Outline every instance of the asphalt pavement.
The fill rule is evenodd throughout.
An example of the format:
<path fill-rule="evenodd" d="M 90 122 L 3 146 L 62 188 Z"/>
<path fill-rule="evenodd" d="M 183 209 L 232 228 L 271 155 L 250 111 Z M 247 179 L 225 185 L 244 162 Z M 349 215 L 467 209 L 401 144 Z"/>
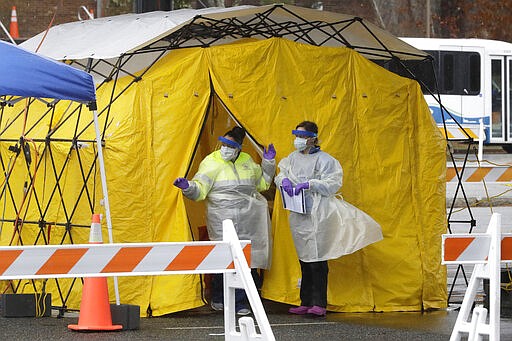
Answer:
<path fill-rule="evenodd" d="M 458 314 L 458 309 L 466 286 L 460 277 L 448 309 L 419 312 L 355 313 L 337 313 L 329 312 L 325 318 L 314 318 L 287 314 L 289 305 L 263 300 L 264 306 L 276 340 L 383 340 L 449 340 Z M 0 317 L 0 340 L 35 340 L 39 339 L 54 340 L 143 340 L 151 339 L 162 340 L 224 340 L 224 321 L 222 312 L 214 312 L 207 305 L 194 309 L 180 312 L 160 317 L 140 318 L 140 329 L 115 332 L 76 332 L 68 330 L 67 326 L 78 322 L 78 312 L 66 312 L 62 318 L 56 318 L 58 311 L 53 311 L 52 317 L 30 318 L 10 318 Z M 492 212 L 502 213 L 503 230 L 507 232 L 512 231 L 512 220 L 505 217 L 512 216 L 512 206 L 501 206 L 497 207 L 472 207 L 472 214 L 478 223 L 474 232 L 484 232 L 489 222 Z M 500 332 L 502 340 L 512 340 L 512 316 L 502 316 Z M 452 225 L 454 232 L 466 232 L 467 225 Z M 462 209 L 454 213 L 456 220 L 468 214 L 467 209 Z M 452 282 L 455 266 L 448 266 L 448 283 Z M 468 279 L 472 268 L 466 267 Z M 481 289 L 476 297 L 482 301 Z"/>
<path fill-rule="evenodd" d="M 326 317 L 318 318 L 291 315 L 287 313 L 289 305 L 264 300 L 264 306 L 276 340 L 383 340 L 449 340 L 458 313 L 452 308 L 427 312 L 357 313 L 328 313 Z M 214 312 L 208 306 L 198 308 L 167 315 L 162 317 L 140 318 L 140 329 L 114 332 L 77 332 L 68 330 L 67 324 L 77 324 L 78 318 L 74 313 L 66 313 L 63 318 L 52 317 L 32 318 L 10 318 L 0 317 L 1 340 L 35 340 L 39 339 L 52 340 L 146 340 L 150 339 L 163 340 L 224 340 L 223 312 Z M 501 318 L 501 340 L 512 340 L 512 318 Z"/>

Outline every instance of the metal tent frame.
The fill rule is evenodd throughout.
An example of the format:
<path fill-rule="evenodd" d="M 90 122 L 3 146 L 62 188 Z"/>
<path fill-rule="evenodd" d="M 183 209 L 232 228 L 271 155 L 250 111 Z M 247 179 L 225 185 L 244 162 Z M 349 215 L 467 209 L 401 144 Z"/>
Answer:
<path fill-rule="evenodd" d="M 220 16 L 216 13 L 198 15 L 175 30 L 152 41 L 140 48 L 109 59 L 82 59 L 64 60 L 68 64 L 94 75 L 98 88 L 114 81 L 108 104 L 97 112 L 104 122 L 97 135 L 101 137 L 101 144 L 105 143 L 105 131 L 109 124 L 112 106 L 133 84 L 137 82 L 166 54 L 177 49 L 197 47 L 207 47 L 245 38 L 265 39 L 276 37 L 316 46 L 333 46 L 350 48 L 391 71 L 416 80 L 426 89 L 425 83 L 415 75 L 415 66 L 433 61 L 430 57 L 404 43 L 408 50 L 392 49 L 372 31 L 372 25 L 362 18 L 356 17 L 340 20 L 323 20 L 321 16 L 314 20 L 308 20 L 301 13 L 312 10 L 277 4 L 262 7 L 260 11 L 247 16 L 243 9 L 240 14 L 233 10 L 229 16 Z M 10 143 L 11 157 L 0 156 L 0 165 L 5 175 L 5 181 L 0 194 L 4 203 L 8 200 L 15 209 L 16 217 L 1 217 L 0 222 L 13 224 L 20 243 L 28 243 L 21 239 L 21 227 L 29 225 L 39 231 L 36 240 L 30 242 L 48 244 L 49 229 L 57 226 L 65 229 L 61 244 L 67 239 L 73 244 L 72 229 L 90 227 L 75 220 L 78 207 L 85 206 L 94 213 L 96 198 L 98 149 L 92 150 L 93 158 L 86 162 L 87 156 L 91 151 L 86 147 L 96 141 L 85 137 L 94 125 L 94 120 L 83 115 L 83 104 L 74 106 L 62 101 L 45 102 L 47 109 L 40 119 L 27 126 L 25 132 L 27 137 L 40 126 L 49 122 L 53 122 L 56 108 L 66 106 L 58 124 L 49 124 L 44 137 L 31 139 L 14 139 L 5 137 L 6 132 L 24 119 L 24 110 L 29 114 L 31 105 L 43 99 L 29 99 L 26 108 L 19 112 L 14 121 L 5 122 L 3 114 L 5 107 L 16 103 L 20 98 L 4 97 L 0 99 L 0 143 Z M 65 189 L 62 184 L 66 170 L 72 159 L 76 160 L 83 184 L 75 197 L 75 202 L 69 203 L 64 201 L 63 196 Z M 24 156 L 28 180 L 24 189 L 13 188 L 9 181 L 12 161 L 20 155 Z M 38 171 L 42 172 L 51 169 L 53 186 L 50 199 L 38 192 L 35 183 Z M 456 221 L 450 219 L 459 189 L 463 195 L 471 216 L 471 230 L 476 224 L 462 185 L 463 166 L 457 174 L 458 181 L 457 192 L 448 214 L 448 227 Z M 62 220 L 49 222 L 46 216 L 49 208 L 55 201 L 60 202 L 64 216 Z M 52 156 L 54 146 L 68 149 L 65 163 L 57 164 Z M 135 75 L 130 66 L 133 60 L 143 55 L 149 62 Z M 65 308 L 75 281 L 65 290 L 61 290 L 58 281 L 62 312 Z M 71 124 L 75 127 L 73 137 L 63 138 L 58 135 L 64 123 Z M 29 205 L 35 205 L 40 215 L 36 219 L 26 219 L 23 213 L 28 211 Z M 116 80 L 128 75 L 132 80 L 121 88 Z M 356 28 L 365 34 L 354 40 L 351 36 Z M 35 154 L 36 142 L 44 146 L 43 151 Z M 468 145 L 468 153 L 473 140 L 466 132 Z M 21 199 L 14 193 L 20 190 L 25 192 Z M 437 89 L 427 89 L 428 93 L 435 94 Z M 14 291 L 19 290 L 19 284 L 11 286 Z M 454 154 L 450 151 L 451 159 L 455 166 Z M 443 114 L 449 115 L 448 111 L 443 107 Z M 370 44 L 361 44 L 363 40 Z"/>

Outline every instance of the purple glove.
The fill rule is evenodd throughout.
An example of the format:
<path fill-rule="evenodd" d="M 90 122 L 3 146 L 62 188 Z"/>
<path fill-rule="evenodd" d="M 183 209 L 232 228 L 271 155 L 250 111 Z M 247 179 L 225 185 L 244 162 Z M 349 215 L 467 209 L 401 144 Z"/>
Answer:
<path fill-rule="evenodd" d="M 268 149 L 264 147 L 263 157 L 268 160 L 270 160 L 274 159 L 276 155 L 276 151 L 273 144 L 269 144 L 268 147 Z"/>
<path fill-rule="evenodd" d="M 176 179 L 173 184 L 177 187 L 183 190 L 188 188 L 189 187 L 189 183 L 187 179 L 185 178 L 180 177 Z"/>
<path fill-rule="evenodd" d="M 291 182 L 288 178 L 284 178 L 282 181 L 282 186 L 284 190 L 289 196 L 293 196 L 293 187 Z"/>
<path fill-rule="evenodd" d="M 300 183 L 296 185 L 295 190 L 295 195 L 297 195 L 299 194 L 301 190 L 305 189 L 309 189 L 309 182 L 304 182 L 306 183 Z"/>

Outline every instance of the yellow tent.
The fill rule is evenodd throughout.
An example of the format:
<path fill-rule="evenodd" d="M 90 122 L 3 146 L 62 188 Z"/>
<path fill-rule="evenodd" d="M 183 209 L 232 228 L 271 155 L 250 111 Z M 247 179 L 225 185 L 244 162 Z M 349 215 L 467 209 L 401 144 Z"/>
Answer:
<path fill-rule="evenodd" d="M 446 275 L 440 263 L 439 235 L 445 232 L 445 141 L 436 129 L 417 83 L 391 74 L 349 49 L 341 48 L 321 48 L 296 44 L 283 40 L 273 39 L 268 41 L 232 46 L 224 46 L 208 50 L 214 90 L 237 119 L 260 144 L 275 143 L 279 160 L 293 150 L 290 131 L 300 121 L 307 119 L 319 123 L 321 146 L 340 161 L 344 170 L 342 194 L 346 200 L 367 212 L 383 226 L 384 240 L 351 255 L 330 262 L 329 293 L 329 308 L 338 311 L 381 311 L 414 310 L 445 307 L 446 303 Z M 272 268 L 265 276 L 263 296 L 273 300 L 294 304 L 299 303 L 297 284 L 301 275 L 287 223 L 286 214 L 277 198 L 273 208 L 274 243 Z"/>
<path fill-rule="evenodd" d="M 417 83 L 389 72 L 349 48 L 317 47 L 279 38 L 259 41 L 249 40 L 227 45 L 176 50 L 163 57 L 135 83 L 126 88 L 133 78 L 125 77 L 103 85 L 97 90 L 98 108 L 108 108 L 108 115 L 100 116 L 104 132 L 106 166 L 114 237 L 114 242 L 179 241 L 198 239 L 204 220 L 203 205 L 187 201 L 171 183 L 177 176 L 192 176 L 200 160 L 215 148 L 217 137 L 236 124 L 244 126 L 256 144 L 275 143 L 278 161 L 293 150 L 291 131 L 302 119 L 318 122 L 321 147 L 339 160 L 344 170 L 342 194 L 346 200 L 370 214 L 383 228 L 384 240 L 355 253 L 330 262 L 328 308 L 334 311 L 406 311 L 446 307 L 446 271 L 440 264 L 440 235 L 445 232 L 445 141 L 435 126 Z M 27 222 L 20 234 L 4 222 L 1 239 L 4 245 L 21 237 L 25 244 L 53 242 L 87 243 L 88 230 L 79 228 L 88 224 L 91 209 L 82 201 L 89 196 L 93 211 L 101 210 L 97 169 L 83 170 L 84 159 L 94 160 L 93 145 L 55 141 L 50 154 L 44 139 L 49 130 L 68 138 L 81 130 L 80 141 L 93 140 L 94 132 L 89 121 L 71 115 L 78 107 L 71 103 L 61 103 L 42 119 L 29 115 L 28 126 L 40 127 L 24 133 L 34 141 L 30 146 L 39 163 L 34 187 L 22 159 L 17 159 L 2 204 L 6 203 L 4 217 L 21 216 Z M 141 314 L 161 315 L 202 305 L 202 281 L 198 275 L 119 278 L 121 303 L 141 305 Z M 278 194 L 273 202 L 273 262 L 270 270 L 265 273 L 262 297 L 294 305 L 299 302 L 297 285 L 300 273 L 284 210 Z M 13 108 L 3 108 L 4 126 L 0 151 L 5 168 L 12 155 L 8 147 L 18 139 L 23 125 L 18 116 L 24 105 L 21 101 Z M 51 280 L 47 284 L 56 301 L 69 288 L 68 308 L 78 308 L 81 286 L 70 280 L 59 280 L 58 285 Z M 10 203 L 9 192 L 22 201 L 22 189 L 28 178 L 31 196 L 21 208 Z M 73 202 L 78 202 L 73 228 L 49 223 L 69 216 Z M 28 223 L 37 220 L 46 202 L 49 208 L 44 223 Z M 258 153 L 247 140 L 244 147 L 258 160 Z M 34 103 L 29 112 L 45 111 Z M 49 158 L 58 166 L 48 170 Z M 25 288 L 25 282 L 12 285 Z M 37 163 L 31 163 L 32 175 Z"/>

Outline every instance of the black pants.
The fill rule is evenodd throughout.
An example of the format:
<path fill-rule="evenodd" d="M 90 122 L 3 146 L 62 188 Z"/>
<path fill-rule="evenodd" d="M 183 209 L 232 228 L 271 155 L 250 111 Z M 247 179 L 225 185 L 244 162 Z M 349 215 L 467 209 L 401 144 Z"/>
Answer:
<path fill-rule="evenodd" d="M 223 297 L 224 299 L 223 290 L 223 274 L 213 274 L 211 282 L 211 300 L 216 303 L 223 303 Z M 244 289 L 235 289 L 235 300 L 236 310 L 247 307 L 248 305 L 248 300 Z M 259 273 L 256 269 L 251 269 L 251 274 L 258 290 L 261 286 L 262 279 Z"/>
<path fill-rule="evenodd" d="M 327 307 L 327 290 L 328 268 L 328 261 L 310 262 L 306 262 L 300 261 L 302 276 L 300 291 L 301 306 L 319 306 L 325 308 Z"/>

